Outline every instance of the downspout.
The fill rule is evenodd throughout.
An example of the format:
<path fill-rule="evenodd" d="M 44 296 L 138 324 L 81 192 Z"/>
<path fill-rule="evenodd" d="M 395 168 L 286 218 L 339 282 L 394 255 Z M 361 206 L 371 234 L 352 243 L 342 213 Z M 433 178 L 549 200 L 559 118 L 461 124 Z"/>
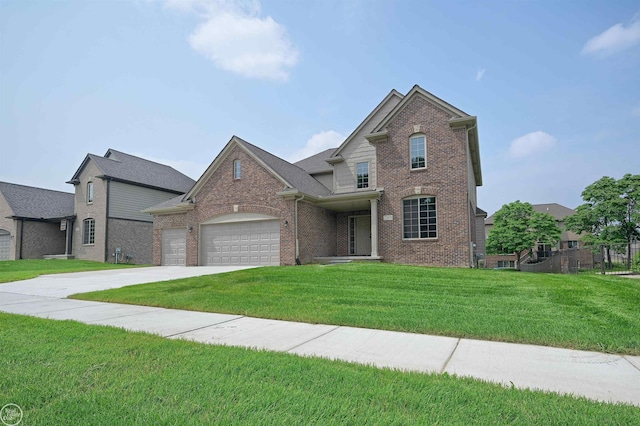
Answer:
<path fill-rule="evenodd" d="M 21 218 L 20 240 L 19 255 L 19 259 L 23 259 L 23 246 L 24 226 L 24 218 Z"/>
<path fill-rule="evenodd" d="M 295 260 L 297 265 L 300 264 L 299 255 L 299 250 L 298 229 L 298 202 L 304 199 L 304 193 L 300 198 L 296 198 L 295 201 L 295 220 L 294 218 L 295 226 Z"/>
<path fill-rule="evenodd" d="M 105 236 L 104 263 L 109 262 L 108 238 L 108 233 L 109 225 L 108 221 L 109 217 L 109 211 L 110 189 L 110 179 L 107 177 L 106 205 L 105 220 Z"/>
<path fill-rule="evenodd" d="M 474 220 L 475 222 L 475 212 L 470 209 L 469 214 L 469 236 L 470 258 L 470 264 L 473 269 L 475 266 L 474 250 L 473 241 L 475 237 L 471 233 L 473 227 L 471 221 Z M 477 128 L 477 122 L 471 127 L 466 129 L 466 143 L 469 154 L 469 156 L 471 155 L 470 151 L 469 142 L 469 132 Z M 469 198 L 469 192 L 468 194 L 468 200 Z M 473 169 L 473 163 L 472 166 Z M 468 185 L 468 179 L 467 182 Z"/>

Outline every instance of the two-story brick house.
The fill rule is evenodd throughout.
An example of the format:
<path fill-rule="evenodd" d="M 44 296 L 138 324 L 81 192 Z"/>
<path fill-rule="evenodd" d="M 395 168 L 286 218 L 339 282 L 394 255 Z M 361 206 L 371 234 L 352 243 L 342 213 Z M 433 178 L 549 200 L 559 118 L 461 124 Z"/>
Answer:
<path fill-rule="evenodd" d="M 154 216 L 154 264 L 215 265 L 290 265 L 336 256 L 414 264 L 469 267 L 474 266 L 478 219 L 476 188 L 482 184 L 476 117 L 471 116 L 415 85 L 405 96 L 393 89 L 340 146 L 292 164 L 234 136 L 188 193 L 146 210 Z"/>
<path fill-rule="evenodd" d="M 75 189 L 74 211 L 76 216 L 74 225 L 72 251 L 75 258 L 106 262 L 123 262 L 143 264 L 152 263 L 152 217 L 141 210 L 186 193 L 196 182 L 171 167 L 115 150 L 110 148 L 104 156 L 88 154 L 68 183 L 73 184 Z"/>

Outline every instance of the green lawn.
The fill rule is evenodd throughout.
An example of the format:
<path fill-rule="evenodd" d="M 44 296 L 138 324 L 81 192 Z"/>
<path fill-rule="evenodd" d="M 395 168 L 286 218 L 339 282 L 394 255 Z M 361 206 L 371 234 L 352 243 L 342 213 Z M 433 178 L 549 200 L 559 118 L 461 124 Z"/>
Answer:
<path fill-rule="evenodd" d="M 234 314 L 297 321 L 332 324 L 491 340 L 526 343 L 636 355 L 640 355 L 640 280 L 596 275 L 572 275 L 534 274 L 505 271 L 419 267 L 388 264 L 352 264 L 332 266 L 274 267 L 252 269 L 230 273 L 134 286 L 72 296 L 79 299 L 95 300 Z"/>
<path fill-rule="evenodd" d="M 132 267 L 140 266 L 141 265 L 116 264 L 74 259 L 67 260 L 55 259 L 40 259 L 36 260 L 0 261 L 0 284 L 3 283 L 34 278 L 40 275 L 60 273 L 88 271 Z"/>
<path fill-rule="evenodd" d="M 142 333 L 132 333 L 110 327 L 90 326 L 70 321 L 54 321 L 0 313 L 0 404 L 15 403 L 23 409 L 23 425 L 212 424 L 397 424 L 578 424 L 583 425 L 636 424 L 640 416 L 640 408 L 627 405 L 599 403 L 553 394 L 512 389 L 471 379 L 384 370 L 353 364 L 167 339 Z"/>

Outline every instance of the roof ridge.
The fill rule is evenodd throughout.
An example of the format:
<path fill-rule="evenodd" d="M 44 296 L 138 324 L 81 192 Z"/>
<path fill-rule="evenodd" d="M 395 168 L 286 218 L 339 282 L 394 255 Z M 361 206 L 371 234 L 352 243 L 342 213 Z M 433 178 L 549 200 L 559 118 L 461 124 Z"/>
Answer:
<path fill-rule="evenodd" d="M 4 181 L 0 181 L 0 184 L 12 185 L 13 186 L 18 186 L 26 188 L 36 189 L 41 190 L 53 192 L 57 192 L 62 194 L 71 195 L 75 195 L 74 193 L 58 190 L 45 188 L 28 185 L 13 183 Z"/>
<path fill-rule="evenodd" d="M 107 152 L 111 151 L 141 160 L 145 161 L 146 162 L 153 163 L 161 166 L 170 168 L 179 172 L 179 171 L 174 168 L 173 167 L 166 164 L 151 160 L 148 159 L 140 156 L 131 154 L 121 151 L 114 149 L 110 148 Z M 101 157 L 106 159 L 110 159 L 112 158 L 105 157 Z M 116 161 L 120 161 L 118 160 L 113 160 Z"/>

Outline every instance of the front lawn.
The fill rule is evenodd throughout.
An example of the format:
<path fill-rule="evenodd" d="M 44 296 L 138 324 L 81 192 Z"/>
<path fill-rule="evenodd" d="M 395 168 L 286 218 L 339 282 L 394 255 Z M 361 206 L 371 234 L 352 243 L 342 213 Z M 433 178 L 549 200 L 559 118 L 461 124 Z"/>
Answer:
<path fill-rule="evenodd" d="M 339 362 L 168 339 L 141 333 L 132 333 L 110 327 L 90 326 L 70 321 L 55 321 L 0 313 L 0 404 L 16 404 L 23 410 L 23 425 L 109 425 L 132 424 L 151 425 L 180 424 L 398 424 L 578 424 L 582 425 L 636 424 L 640 414 L 640 408 L 627 405 L 599 403 L 555 394 L 512 389 L 471 379 L 462 379 L 446 375 L 431 375 L 393 371 Z"/>
<path fill-rule="evenodd" d="M 272 267 L 252 269 L 223 274 L 133 286 L 72 296 L 78 299 L 136 304 L 306 322 L 342 325 L 491 340 L 534 344 L 617 353 L 640 355 L 640 280 L 594 275 L 584 276 L 522 273 L 505 271 L 419 267 L 388 264 L 352 264 L 334 266 Z"/>
<path fill-rule="evenodd" d="M 60 273 L 89 271 L 121 268 L 141 266 L 139 265 L 119 264 L 105 263 L 92 261 L 71 259 L 67 260 L 57 259 L 39 259 L 35 260 L 0 261 L 0 284 L 3 283 L 34 278 L 40 275 Z"/>

